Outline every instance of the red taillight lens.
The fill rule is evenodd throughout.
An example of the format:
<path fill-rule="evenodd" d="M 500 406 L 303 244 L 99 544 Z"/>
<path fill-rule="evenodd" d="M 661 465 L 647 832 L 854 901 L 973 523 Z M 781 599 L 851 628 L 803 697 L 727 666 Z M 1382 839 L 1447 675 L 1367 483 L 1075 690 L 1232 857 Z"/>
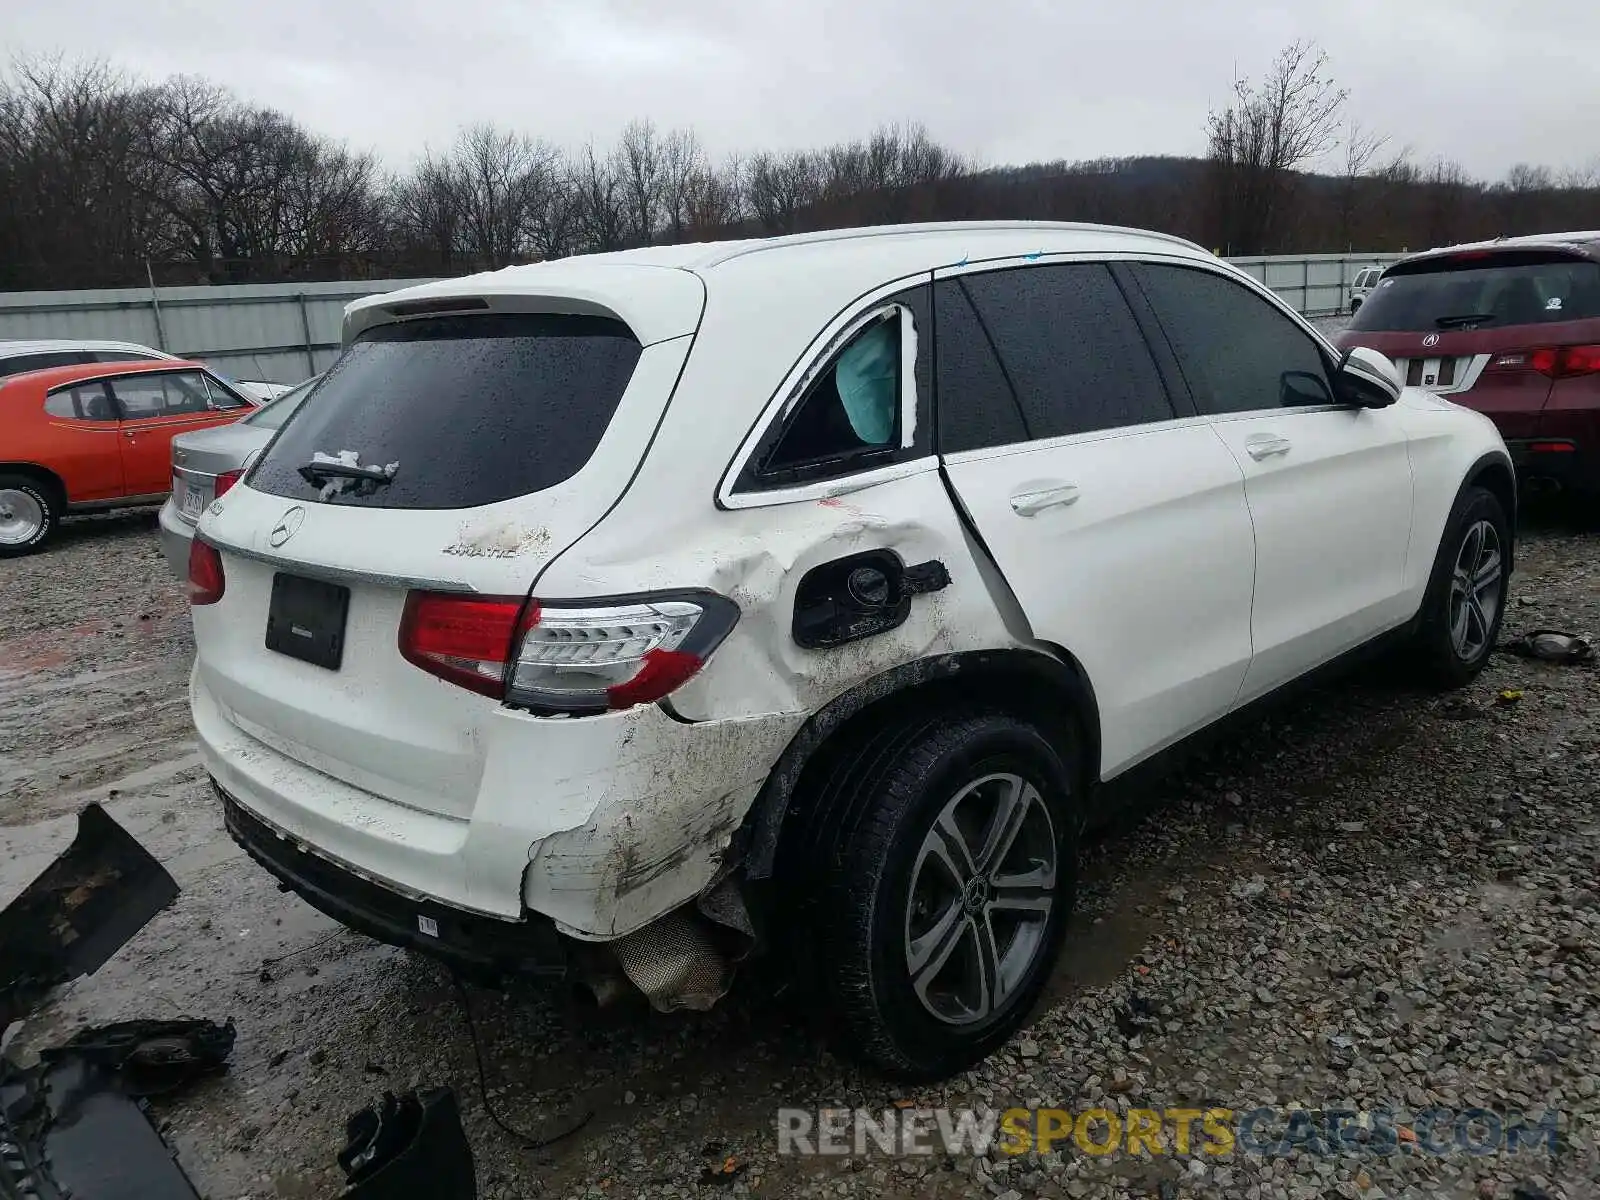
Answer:
<path fill-rule="evenodd" d="M 1547 347 L 1499 353 L 1491 359 L 1485 371 L 1500 373 L 1505 372 L 1533 371 L 1554 379 L 1600 372 L 1600 345 L 1579 345 L 1575 346 Z"/>
<path fill-rule="evenodd" d="M 189 558 L 187 587 L 189 601 L 192 606 L 202 606 L 216 603 L 223 597 L 225 589 L 225 577 L 220 553 L 197 536 L 192 538 Z"/>
<path fill-rule="evenodd" d="M 484 695 L 499 698 L 503 692 L 505 671 L 518 633 L 538 617 L 537 607 L 518 597 L 484 597 L 415 592 L 408 594 L 399 632 L 399 650 L 403 658 L 436 677 Z M 529 617 L 523 620 L 523 607 L 528 607 Z"/>
<path fill-rule="evenodd" d="M 1568 346 L 1563 349 L 1560 373 L 1564 376 L 1582 375 L 1600 372 L 1600 345 Z"/>
<path fill-rule="evenodd" d="M 575 602 L 541 603 L 536 618 L 526 623 L 507 687 L 507 702 L 538 713 L 584 715 L 660 701 L 695 675 L 737 622 L 739 609 L 732 601 L 710 592 L 654 593 L 626 601 L 592 605 Z"/>
<path fill-rule="evenodd" d="M 218 475 L 215 480 L 213 498 L 219 498 L 235 485 L 242 477 L 243 471 L 230 471 Z"/>

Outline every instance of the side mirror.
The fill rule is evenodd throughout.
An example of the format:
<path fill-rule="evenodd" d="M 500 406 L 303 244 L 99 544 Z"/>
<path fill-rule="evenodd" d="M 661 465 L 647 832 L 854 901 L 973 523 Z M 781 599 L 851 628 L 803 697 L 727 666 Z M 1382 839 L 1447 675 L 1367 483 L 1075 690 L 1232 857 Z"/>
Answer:
<path fill-rule="evenodd" d="M 1340 403 L 1366 408 L 1382 408 L 1393 404 L 1400 398 L 1404 385 L 1395 364 L 1386 355 L 1366 347 L 1353 347 L 1343 352 L 1336 373 L 1336 386 Z"/>

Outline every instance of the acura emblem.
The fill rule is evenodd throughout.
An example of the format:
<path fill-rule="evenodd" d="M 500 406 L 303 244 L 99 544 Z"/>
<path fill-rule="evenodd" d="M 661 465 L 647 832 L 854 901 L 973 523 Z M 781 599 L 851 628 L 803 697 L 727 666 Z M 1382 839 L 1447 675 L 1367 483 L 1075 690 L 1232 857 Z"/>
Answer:
<path fill-rule="evenodd" d="M 1440 340 L 1440 335 L 1436 333 L 1430 333 L 1423 338 L 1422 345 L 1426 348 L 1431 348 L 1437 346 Z"/>
<path fill-rule="evenodd" d="M 305 520 L 305 508 L 297 505 L 288 509 L 269 535 L 269 545 L 274 548 L 280 547 L 296 534 Z"/>

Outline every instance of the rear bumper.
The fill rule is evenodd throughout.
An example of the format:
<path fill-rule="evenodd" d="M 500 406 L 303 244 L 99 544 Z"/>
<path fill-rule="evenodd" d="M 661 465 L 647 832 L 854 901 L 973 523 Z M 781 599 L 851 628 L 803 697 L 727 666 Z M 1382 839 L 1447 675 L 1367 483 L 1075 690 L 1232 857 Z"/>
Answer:
<path fill-rule="evenodd" d="M 799 714 L 694 723 L 678 722 L 653 705 L 593 718 L 553 720 L 497 709 L 481 736 L 484 761 L 468 816 L 439 815 L 384 798 L 312 766 L 244 729 L 207 684 L 203 649 L 191 676 L 190 701 L 202 759 L 219 789 L 241 810 L 292 843 L 389 893 L 472 917 L 515 923 L 532 913 L 551 919 L 557 932 L 598 942 L 622 937 L 693 899 L 715 879 L 729 841 L 802 718 Z M 417 912 L 414 903 L 405 922 L 408 937 Z"/>
<path fill-rule="evenodd" d="M 384 887 L 306 849 L 242 808 L 215 780 L 227 831 L 252 859 L 313 907 L 348 927 L 387 944 L 416 950 L 445 962 L 472 976 L 495 978 L 513 975 L 561 976 L 566 970 L 566 947 L 549 918 L 531 916 L 519 922 L 472 915 L 427 900 L 408 897 Z"/>
<path fill-rule="evenodd" d="M 1519 481 L 1525 485 L 1532 480 L 1552 482 L 1567 490 L 1580 491 L 1600 491 L 1600 454 L 1593 448 L 1587 448 L 1570 439 L 1550 436 L 1546 438 L 1508 440 L 1506 444 L 1514 463 Z"/>
<path fill-rule="evenodd" d="M 162 551 L 170 569 L 179 579 L 187 579 L 189 556 L 194 527 L 183 520 L 177 513 L 174 501 L 170 497 L 160 510 L 159 517 L 160 536 Z"/>

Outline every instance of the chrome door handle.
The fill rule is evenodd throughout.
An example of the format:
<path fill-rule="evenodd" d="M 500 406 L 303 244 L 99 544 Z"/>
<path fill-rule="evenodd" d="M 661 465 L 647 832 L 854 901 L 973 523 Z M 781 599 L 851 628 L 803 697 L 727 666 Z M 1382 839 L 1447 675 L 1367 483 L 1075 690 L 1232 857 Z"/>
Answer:
<path fill-rule="evenodd" d="M 1062 485 L 1014 495 L 1010 498 L 1011 507 L 1018 515 L 1028 517 L 1050 507 L 1065 506 L 1075 503 L 1079 496 L 1079 489 L 1073 485 Z"/>
<path fill-rule="evenodd" d="M 1288 439 L 1276 436 L 1263 436 L 1246 442 L 1245 449 L 1252 459 L 1259 461 L 1272 456 L 1287 454 L 1292 446 Z"/>

